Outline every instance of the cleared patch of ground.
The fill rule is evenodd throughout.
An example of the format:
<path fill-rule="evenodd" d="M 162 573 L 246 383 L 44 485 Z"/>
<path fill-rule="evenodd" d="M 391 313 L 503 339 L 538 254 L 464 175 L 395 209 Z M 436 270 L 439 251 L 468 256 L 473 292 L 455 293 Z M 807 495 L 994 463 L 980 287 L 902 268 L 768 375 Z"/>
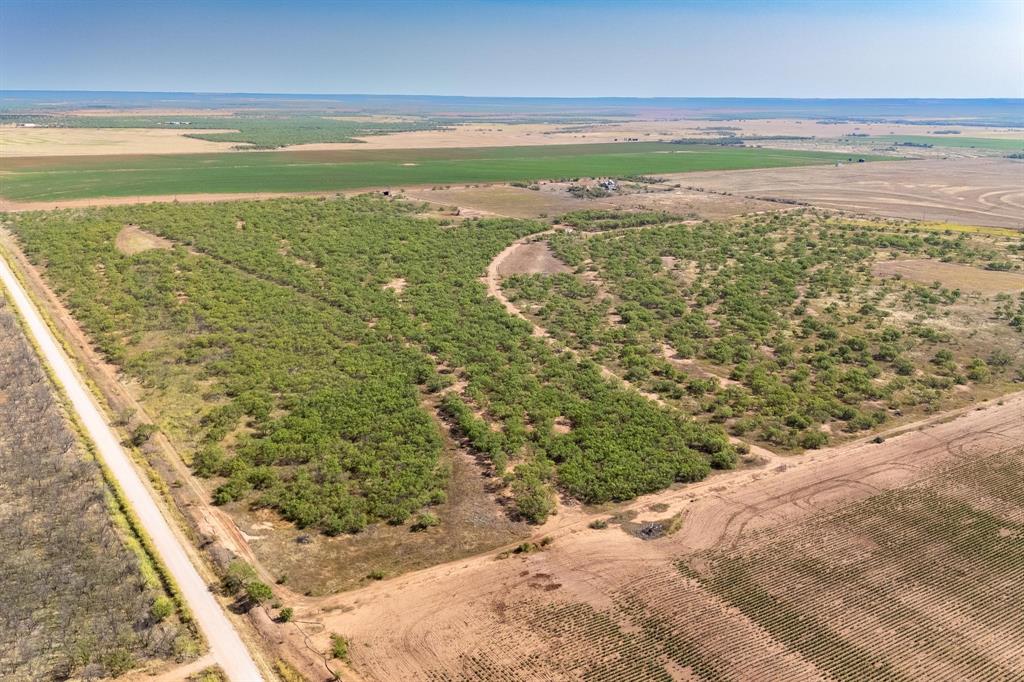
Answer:
<path fill-rule="evenodd" d="M 1020 474 L 1024 456 L 1024 398 L 1018 395 L 938 424 L 890 435 L 883 444 L 860 441 L 766 469 L 721 474 L 705 482 L 640 500 L 627 525 L 641 527 L 681 515 L 678 531 L 645 541 L 612 523 L 595 530 L 587 516 L 542 529 L 553 541 L 545 547 L 500 558 L 486 556 L 431 569 L 298 608 L 296 616 L 324 627 L 312 640 L 323 648 L 331 631 L 346 635 L 355 669 L 365 680 L 416 679 L 434 680 L 901 679 L 966 680 L 1013 679 L 1024 663 L 1024 480 Z"/>
<path fill-rule="evenodd" d="M 492 214 L 523 218 L 535 218 L 562 214 L 595 206 L 595 202 L 578 199 L 565 192 L 545 191 L 548 183 L 540 184 L 542 191 L 536 191 L 525 188 L 506 185 L 461 186 L 429 189 L 423 188 L 413 188 L 405 191 L 405 196 L 410 199 L 456 206 L 485 214 Z M 608 207 L 608 204 L 598 204 L 599 207 Z"/>
<path fill-rule="evenodd" d="M 154 249 L 173 249 L 173 243 L 166 239 L 141 230 L 137 225 L 128 224 L 119 232 L 115 239 L 115 246 L 122 254 L 131 255 Z"/>
<path fill-rule="evenodd" d="M 383 288 L 394 292 L 397 294 L 401 294 L 407 286 L 407 281 L 403 278 L 395 278 L 384 285 Z"/>
<path fill-rule="evenodd" d="M 879 261 L 873 267 L 873 271 L 876 276 L 885 277 L 897 276 L 914 281 L 926 283 L 940 282 L 942 286 L 952 289 L 956 288 L 985 294 L 1014 293 L 1024 291 L 1024 274 L 1017 272 L 1007 272 L 987 270 L 981 268 L 926 259 L 911 259 L 907 260 Z"/>
<path fill-rule="evenodd" d="M 518 243 L 501 262 L 497 268 L 498 274 L 502 276 L 517 274 L 553 274 L 571 272 L 571 268 L 554 255 L 547 241 L 531 241 L 533 242 Z"/>
<path fill-rule="evenodd" d="M 407 189 L 404 194 L 407 198 L 461 207 L 465 211 L 524 218 L 545 218 L 581 210 L 621 208 L 625 209 L 666 211 L 680 215 L 712 219 L 720 219 L 747 213 L 787 209 L 789 204 L 751 199 L 741 196 L 689 190 L 677 178 L 668 183 L 649 185 L 622 183 L 620 191 L 599 199 L 581 199 L 569 194 L 570 182 L 538 182 L 536 190 L 506 185 L 470 186 L 430 189 Z"/>
<path fill-rule="evenodd" d="M 185 130 L 129 128 L 35 128 L 0 126 L 0 158 L 17 157 L 107 155 L 114 154 L 179 154 L 230 151 L 235 143 L 207 141 L 185 137 L 185 133 L 196 134 L 226 132 L 218 130 Z"/>
<path fill-rule="evenodd" d="M 880 216 L 1023 229 L 1024 225 L 1024 162 L 1006 159 L 931 159 L 915 161 L 882 162 L 798 168 L 703 172 L 668 175 L 685 186 L 740 195 L 804 202 L 823 207 Z"/>

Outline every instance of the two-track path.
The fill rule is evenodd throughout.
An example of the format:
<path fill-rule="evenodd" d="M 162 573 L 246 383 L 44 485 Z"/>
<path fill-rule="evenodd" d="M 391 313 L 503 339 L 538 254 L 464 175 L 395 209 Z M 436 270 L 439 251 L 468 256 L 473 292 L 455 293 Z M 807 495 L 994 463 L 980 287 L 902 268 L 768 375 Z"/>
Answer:
<path fill-rule="evenodd" d="M 122 490 L 126 500 L 150 538 L 157 554 L 176 583 L 199 628 L 209 644 L 211 654 L 231 682 L 260 682 L 263 677 L 242 639 L 190 559 L 182 539 L 178 537 L 162 513 L 157 503 L 83 382 L 4 258 L 0 256 L 0 280 L 23 320 L 42 357 L 51 369 L 57 382 L 64 390 L 102 460 Z"/>

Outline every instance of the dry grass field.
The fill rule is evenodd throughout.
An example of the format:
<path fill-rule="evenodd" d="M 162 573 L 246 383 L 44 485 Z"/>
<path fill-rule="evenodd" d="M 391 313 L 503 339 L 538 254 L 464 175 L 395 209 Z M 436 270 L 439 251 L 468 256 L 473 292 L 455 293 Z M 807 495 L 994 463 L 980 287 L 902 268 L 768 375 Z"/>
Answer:
<path fill-rule="evenodd" d="M 672 181 L 691 187 L 743 196 L 769 197 L 804 202 L 821 207 L 880 216 L 1024 229 L 1024 162 L 1005 159 L 945 160 L 924 160 L 800 168 L 706 172 L 671 175 Z"/>
<path fill-rule="evenodd" d="M 176 154 L 205 153 L 231 150 L 233 144 L 228 142 L 214 142 L 185 137 L 186 133 L 196 134 L 222 132 L 214 130 L 180 130 L 136 128 L 31 128 L 7 126 L 0 126 L 0 158 L 58 156 L 73 156 L 129 154 Z"/>
<path fill-rule="evenodd" d="M 974 267 L 923 259 L 910 259 L 877 262 L 873 270 L 877 276 L 886 277 L 897 276 L 914 281 L 928 284 L 939 282 L 945 287 L 986 294 L 1017 293 L 1024 291 L 1024 274 L 1017 272 L 1005 272 L 986 270 Z"/>
<path fill-rule="evenodd" d="M 440 566 L 297 609 L 300 619 L 317 622 L 318 644 L 332 632 L 345 633 L 356 670 L 367 680 L 636 680 L 863 679 L 1018 680 L 1024 663 L 1024 480 L 1021 476 L 1024 435 L 1024 397 L 1020 395 L 890 437 L 882 444 L 860 441 L 770 467 L 721 474 L 705 482 L 642 499 L 627 512 L 608 517 L 569 511 L 541 530 L 554 540 L 545 548 L 519 554 L 486 556 Z M 662 525 L 650 541 L 635 529 Z M 594 518 L 608 518 L 606 530 L 587 526 Z"/>
<path fill-rule="evenodd" d="M 624 187 L 623 191 L 604 198 L 584 199 L 574 197 L 568 190 L 575 182 L 539 182 L 536 190 L 506 185 L 474 186 L 458 186 L 443 188 L 412 188 L 405 191 L 404 196 L 410 199 L 456 207 L 474 215 L 498 215 L 522 218 L 547 218 L 570 212 L 589 209 L 655 210 L 710 219 L 724 219 L 742 214 L 785 209 L 787 205 L 729 194 L 693 191 L 676 186 L 682 176 L 678 176 L 673 182 L 661 185 Z"/>

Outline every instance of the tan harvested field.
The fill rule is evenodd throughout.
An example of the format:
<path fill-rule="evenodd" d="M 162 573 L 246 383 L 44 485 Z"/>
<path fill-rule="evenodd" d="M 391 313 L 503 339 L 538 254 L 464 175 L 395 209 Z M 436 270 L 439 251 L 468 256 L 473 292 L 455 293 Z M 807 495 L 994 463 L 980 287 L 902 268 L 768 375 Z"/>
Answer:
<path fill-rule="evenodd" d="M 411 131 L 357 138 L 360 142 L 295 145 L 281 149 L 325 150 L 348 149 L 404 149 L 546 145 L 558 144 L 619 142 L 629 139 L 654 142 L 683 138 L 716 138 L 725 135 L 815 137 L 815 142 L 766 141 L 759 144 L 774 146 L 823 148 L 821 140 L 857 133 L 872 135 L 931 135 L 934 129 L 959 129 L 954 126 L 932 126 L 880 123 L 825 123 L 787 119 L 717 121 L 668 118 L 651 120 L 624 120 L 574 124 L 504 123 L 466 123 L 439 130 Z M 196 153 L 231 150 L 237 143 L 204 141 L 184 137 L 185 133 L 223 132 L 227 130 L 189 130 L 98 128 L 30 128 L 0 126 L 0 157 L 173 153 Z M 127 110 L 122 112 L 80 110 L 71 114 L 92 116 L 103 115 L 229 116 L 234 112 L 175 110 Z M 960 128 L 961 136 L 1007 139 L 1020 139 L 1020 130 L 993 127 Z M 407 121 L 408 117 L 358 116 L 337 118 L 350 121 L 391 122 Z M 976 151 L 944 149 L 942 153 L 976 155 Z M 845 145 L 841 149 L 864 152 L 860 147 Z M 935 153 L 928 150 L 913 149 L 914 155 Z"/>
<path fill-rule="evenodd" d="M 590 208 L 609 208 L 611 204 L 574 198 L 564 191 L 549 190 L 549 184 L 541 184 L 542 191 L 535 191 L 520 187 L 504 185 L 460 186 L 444 188 L 409 188 L 404 193 L 408 199 L 454 206 L 482 213 L 521 218 L 535 218 L 543 216 L 555 216 L 568 212 Z"/>
<path fill-rule="evenodd" d="M 0 158 L 55 156 L 116 155 L 125 154 L 179 154 L 221 152 L 229 151 L 238 143 L 206 141 L 185 137 L 186 133 L 225 132 L 221 130 L 186 130 L 113 128 L 109 129 L 85 128 L 31 128 L 7 126 L 0 126 Z"/>
<path fill-rule="evenodd" d="M 860 441 L 760 469 L 724 473 L 700 483 L 643 498 L 601 531 L 587 527 L 593 516 L 568 508 L 541 530 L 554 540 L 545 549 L 500 558 L 489 555 L 439 566 L 297 608 L 297 618 L 315 623 L 313 642 L 322 647 L 332 631 L 349 637 L 354 668 L 366 679 L 479 680 L 858 679 L 1017 680 L 1024 663 L 1024 395 L 1018 394 L 944 421 L 890 435 L 883 444 Z M 647 541 L 637 536 L 674 528 L 679 530 Z"/>
<path fill-rule="evenodd" d="M 888 277 L 898 276 L 906 279 L 929 284 L 937 281 L 949 289 L 958 289 L 986 294 L 1017 293 L 1024 291 L 1024 273 L 992 271 L 970 266 L 924 259 L 907 260 L 882 261 L 875 264 L 874 271 L 877 276 Z"/>
<path fill-rule="evenodd" d="M 665 141 L 680 138 L 705 137 L 714 138 L 730 132 L 739 135 L 775 136 L 779 135 L 824 138 L 835 138 L 855 132 L 873 135 L 929 135 L 936 126 L 878 123 L 844 123 L 832 124 L 786 119 L 756 120 L 726 120 L 716 121 L 674 118 L 651 120 L 628 120 L 574 124 L 533 124 L 470 123 L 454 126 L 446 130 L 414 131 L 362 138 L 365 144 L 351 143 L 330 143 L 302 145 L 302 149 L 339 149 L 349 147 L 385 149 L 493 146 L 511 146 L 614 142 L 634 138 L 640 141 Z M 1018 139 L 1021 131 L 1002 128 L 972 127 L 962 129 L 962 136 Z M 938 126 L 942 129 L 956 126 Z"/>
<path fill-rule="evenodd" d="M 775 198 L 804 202 L 817 206 L 878 216 L 1024 229 L 1024 163 L 1007 159 L 931 159 L 924 160 L 796 168 L 701 172 L 668 176 L 685 186 L 730 193 L 735 195 Z"/>
<path fill-rule="evenodd" d="M 578 210 L 617 208 L 666 211 L 685 216 L 691 215 L 709 219 L 721 219 L 748 213 L 783 209 L 787 207 L 776 202 L 760 201 L 740 196 L 700 192 L 663 185 L 645 187 L 640 185 L 638 190 L 627 189 L 622 193 L 599 199 L 580 199 L 569 194 L 568 187 L 573 183 L 539 182 L 539 191 L 505 185 L 452 187 L 441 189 L 414 188 L 405 190 L 405 198 L 455 206 L 484 215 L 498 215 L 522 218 L 547 218 Z"/>

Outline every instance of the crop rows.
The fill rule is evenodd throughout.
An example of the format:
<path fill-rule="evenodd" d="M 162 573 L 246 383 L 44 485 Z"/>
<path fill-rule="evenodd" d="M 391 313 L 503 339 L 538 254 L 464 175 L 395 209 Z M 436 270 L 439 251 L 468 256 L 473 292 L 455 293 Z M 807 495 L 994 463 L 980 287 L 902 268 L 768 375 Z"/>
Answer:
<path fill-rule="evenodd" d="M 432 671 L 433 680 L 670 680 L 682 675 L 704 680 L 784 679 L 789 680 L 1024 680 L 1024 525 L 1019 517 L 1024 506 L 1024 450 L 1013 449 L 950 463 L 916 485 L 884 492 L 797 523 L 769 528 L 742 538 L 737 547 L 681 557 L 674 561 L 640 561 L 617 578 L 610 605 L 601 610 L 585 602 L 547 601 L 519 593 L 510 594 L 499 618 L 484 618 L 493 638 Z"/>
<path fill-rule="evenodd" d="M 710 566 L 697 571 L 684 566 L 682 570 L 741 611 L 777 639 L 837 679 L 900 679 L 999 680 L 1024 678 L 1024 525 L 979 508 L 990 497 L 986 489 L 998 480 L 1011 480 L 1000 489 L 1010 492 L 1019 515 L 1022 453 L 1018 450 L 949 469 L 926 483 L 884 493 L 780 533 L 768 532 L 745 541 L 734 551 L 710 556 Z M 986 473 L 982 466 L 1004 464 Z M 945 494 L 955 487 L 957 498 Z"/>

